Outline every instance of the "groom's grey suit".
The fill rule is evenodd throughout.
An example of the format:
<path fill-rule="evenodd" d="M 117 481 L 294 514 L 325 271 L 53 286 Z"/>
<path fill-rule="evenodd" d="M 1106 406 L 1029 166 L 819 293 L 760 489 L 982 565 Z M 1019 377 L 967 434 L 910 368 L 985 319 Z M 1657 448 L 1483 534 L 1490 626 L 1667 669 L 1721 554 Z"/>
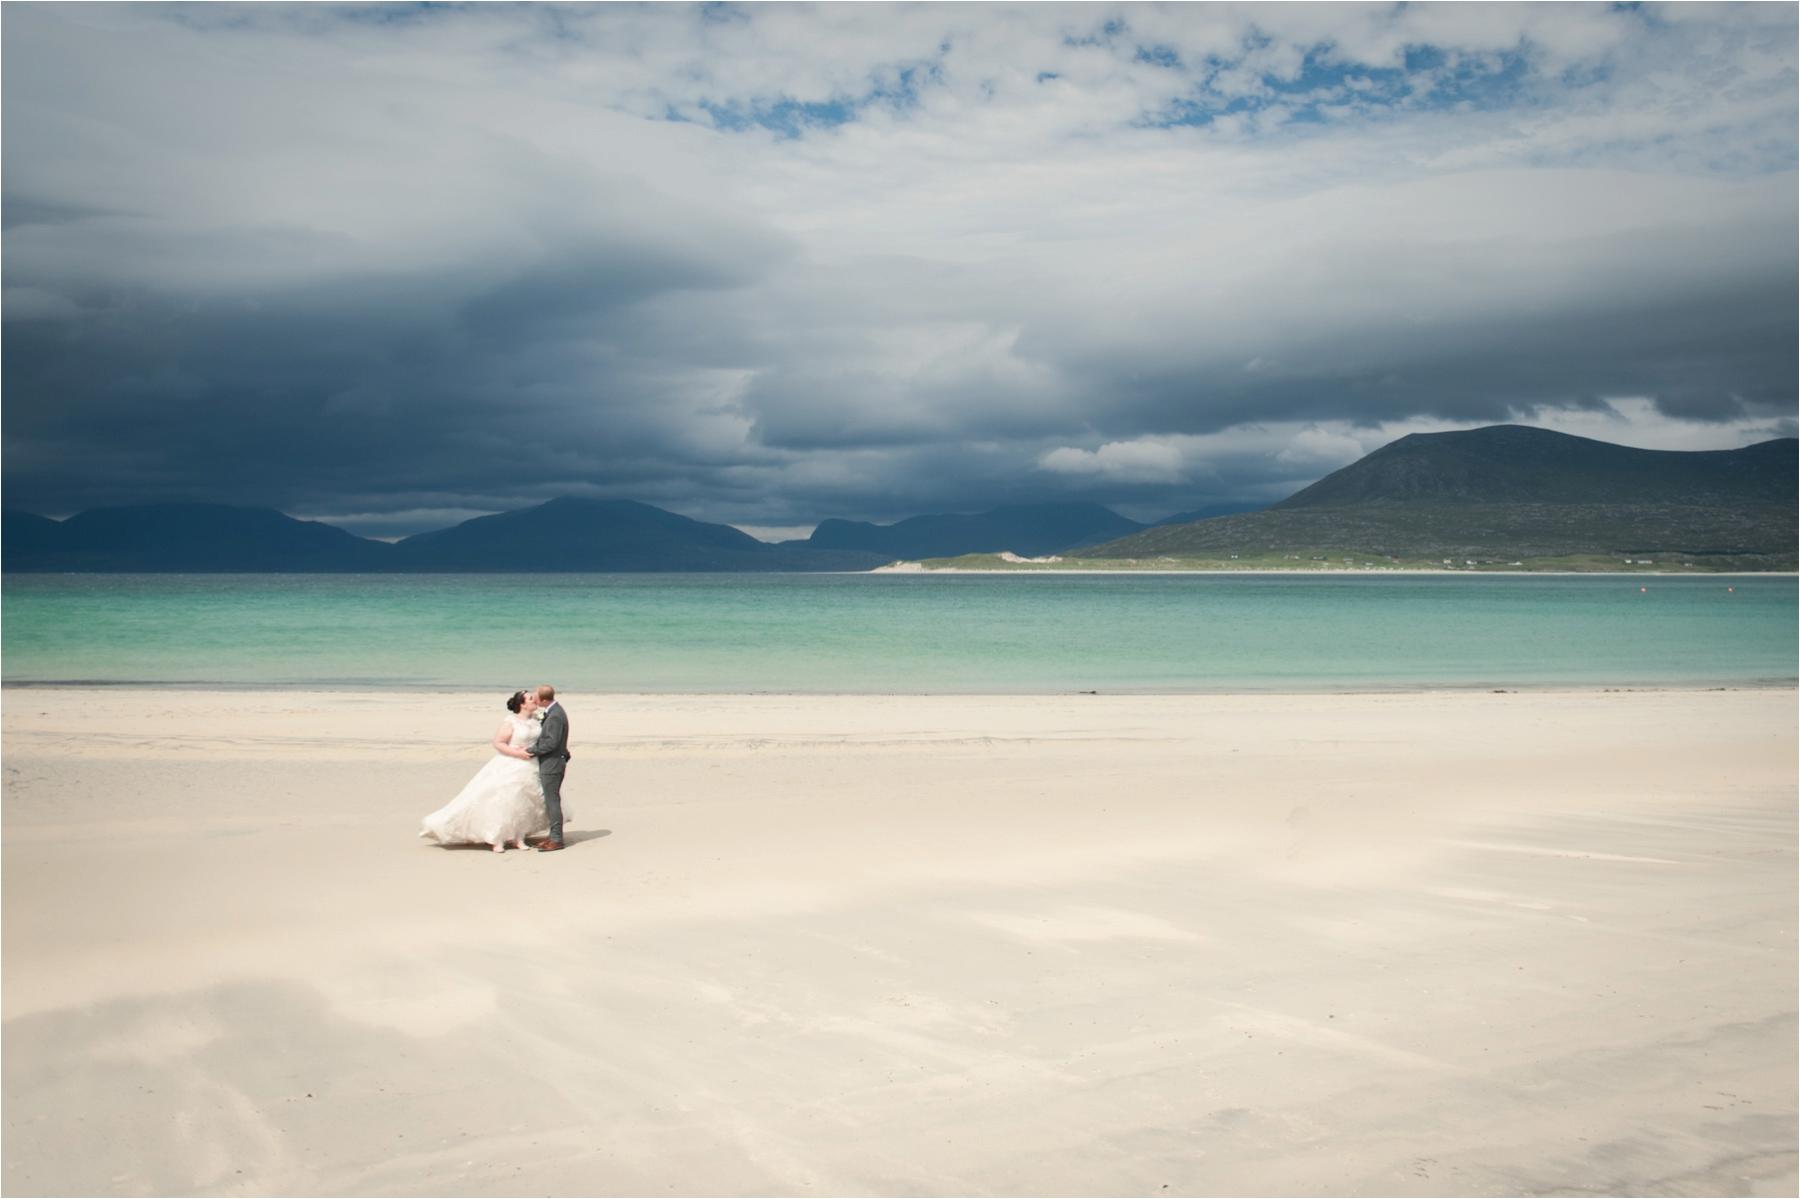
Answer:
<path fill-rule="evenodd" d="M 563 837 L 560 791 L 567 762 L 571 755 L 567 752 L 568 720 L 559 702 L 553 702 L 546 710 L 539 736 L 528 751 L 536 761 L 545 798 L 549 825 L 548 840 L 561 844 Z"/>

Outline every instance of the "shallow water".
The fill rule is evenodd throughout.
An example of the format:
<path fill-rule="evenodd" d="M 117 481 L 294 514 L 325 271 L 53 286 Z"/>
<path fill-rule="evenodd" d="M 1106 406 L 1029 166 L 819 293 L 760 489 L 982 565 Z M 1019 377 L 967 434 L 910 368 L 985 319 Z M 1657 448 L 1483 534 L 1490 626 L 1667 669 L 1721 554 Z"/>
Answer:
<path fill-rule="evenodd" d="M 508 687 L 543 678 L 580 691 L 1041 692 L 1076 690 L 1327 690 L 1425 686 L 1736 685 L 1795 681 L 1797 581 L 1792 577 L 1116 575 L 557 575 L 14 575 L 4 578 L 3 681 L 364 687 Z"/>

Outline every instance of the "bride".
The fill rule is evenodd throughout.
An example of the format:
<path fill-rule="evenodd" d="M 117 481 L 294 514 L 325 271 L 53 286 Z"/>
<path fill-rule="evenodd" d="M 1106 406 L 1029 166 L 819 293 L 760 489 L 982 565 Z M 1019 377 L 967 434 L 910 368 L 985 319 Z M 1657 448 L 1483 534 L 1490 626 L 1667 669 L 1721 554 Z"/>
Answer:
<path fill-rule="evenodd" d="M 537 764 L 525 750 L 539 735 L 539 721 L 533 717 L 540 705 L 533 691 L 515 692 L 505 703 L 510 713 L 495 734 L 492 744 L 497 754 L 482 767 L 451 802 L 424 818 L 420 836 L 438 844 L 487 844 L 498 854 L 510 844 L 525 850 L 525 836 L 548 831 L 548 818 Z"/>

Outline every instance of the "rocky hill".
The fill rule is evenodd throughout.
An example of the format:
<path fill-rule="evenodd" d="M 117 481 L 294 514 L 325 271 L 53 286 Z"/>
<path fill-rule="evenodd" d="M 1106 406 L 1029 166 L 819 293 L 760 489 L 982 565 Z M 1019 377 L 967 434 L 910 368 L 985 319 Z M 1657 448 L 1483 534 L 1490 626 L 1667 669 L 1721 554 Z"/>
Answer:
<path fill-rule="evenodd" d="M 1793 569 L 1796 555 L 1796 440 L 1784 438 L 1729 451 L 1656 451 L 1631 448 L 1539 429 L 1500 425 L 1472 431 L 1408 436 L 1375 451 L 1266 510 L 1160 527 L 1078 552 L 1076 556 L 1093 559 L 1331 557 L 1341 554 L 1416 561 L 1684 555 L 1698 562 L 1742 568 Z"/>

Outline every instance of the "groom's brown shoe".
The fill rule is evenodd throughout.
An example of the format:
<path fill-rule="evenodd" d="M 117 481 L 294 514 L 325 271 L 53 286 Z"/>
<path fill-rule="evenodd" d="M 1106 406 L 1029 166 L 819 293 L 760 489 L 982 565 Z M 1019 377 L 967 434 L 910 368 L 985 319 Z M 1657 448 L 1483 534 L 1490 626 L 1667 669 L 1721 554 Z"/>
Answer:
<path fill-rule="evenodd" d="M 545 852 L 561 850 L 564 848 L 564 843 L 553 840 L 546 840 L 537 844 L 536 849 L 540 852 Z"/>

